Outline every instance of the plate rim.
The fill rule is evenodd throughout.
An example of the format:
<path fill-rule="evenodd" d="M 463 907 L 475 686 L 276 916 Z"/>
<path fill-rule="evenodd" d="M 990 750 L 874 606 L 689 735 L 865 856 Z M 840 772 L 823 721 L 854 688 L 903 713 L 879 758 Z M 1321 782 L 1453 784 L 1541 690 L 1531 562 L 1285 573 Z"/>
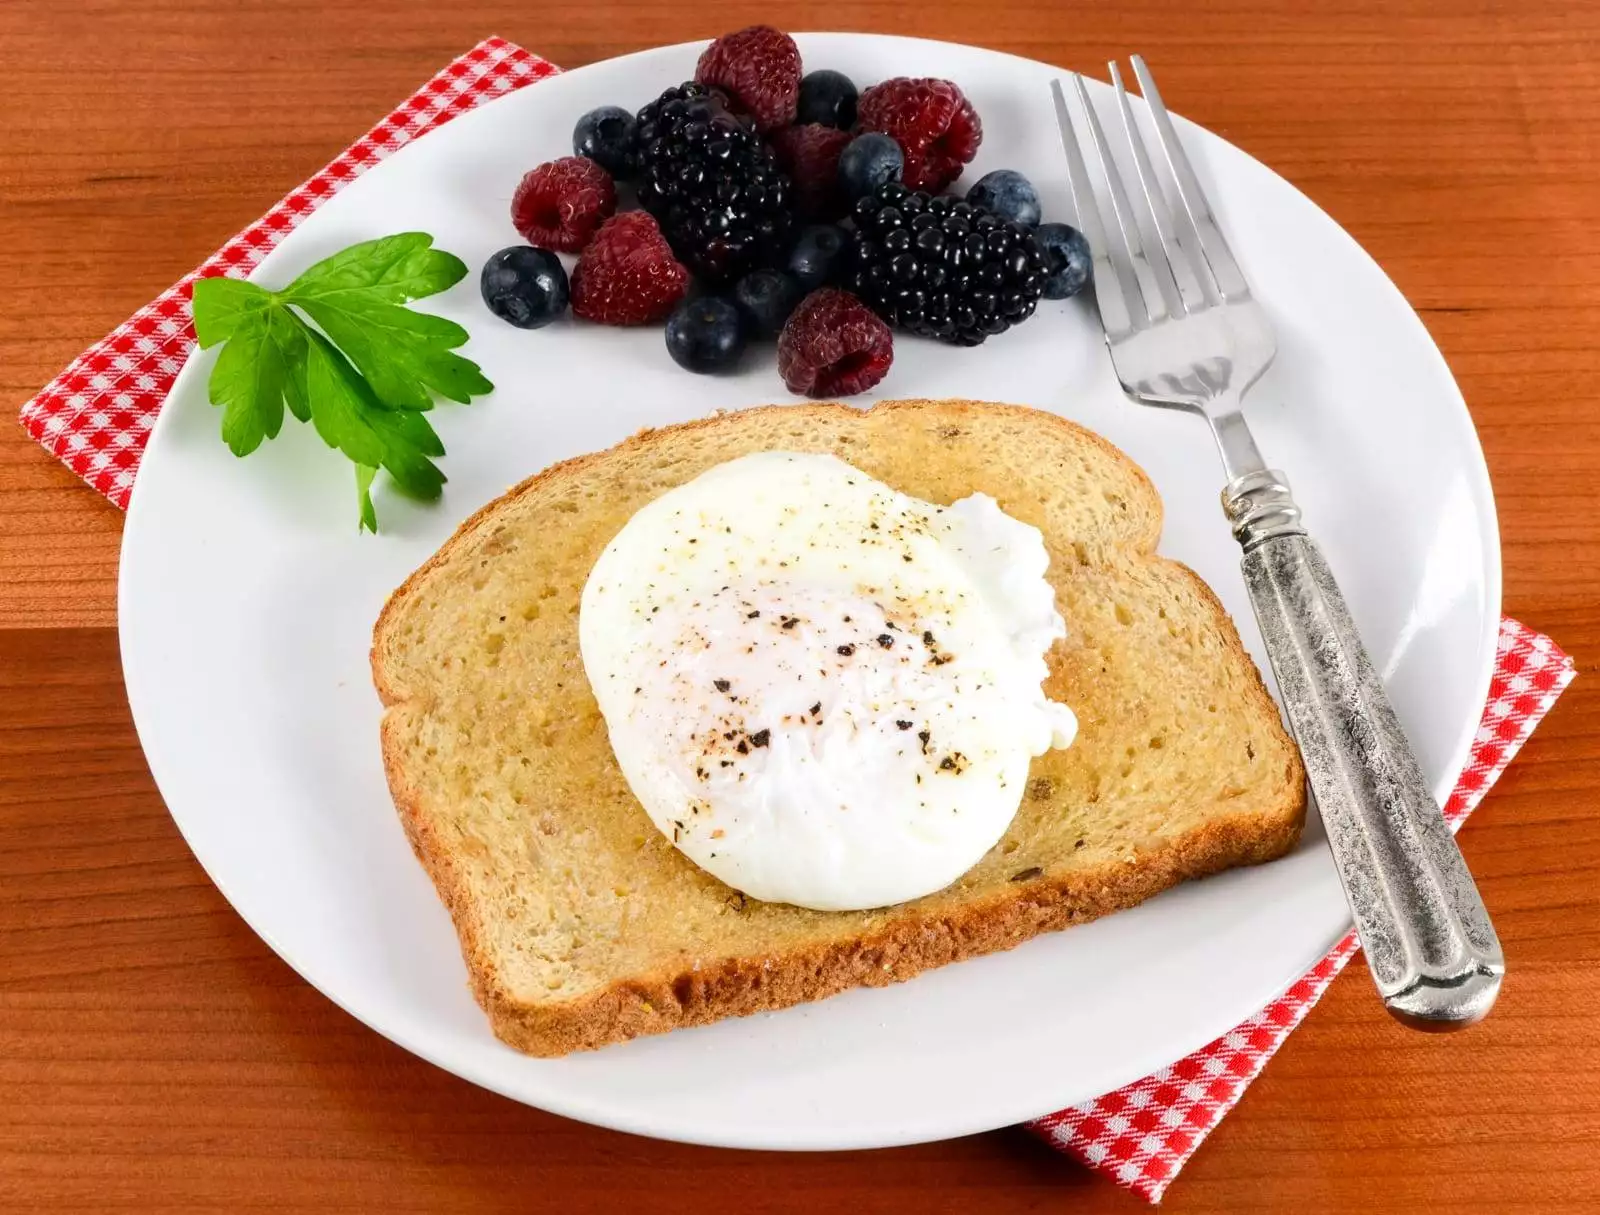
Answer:
<path fill-rule="evenodd" d="M 451 1058 L 385 1016 L 379 1024 L 313 977 L 297 957 L 241 907 L 199 849 L 163 791 L 163 805 L 201 869 L 238 916 L 295 974 L 363 1025 L 433 1065 L 509 1099 L 564 1116 L 632 1134 L 701 1145 L 764 1150 L 862 1150 L 927 1142 L 1029 1121 L 1071 1103 L 1054 1100 L 1041 1110 L 1026 1101 L 997 1122 L 992 1103 L 982 1117 L 964 1118 L 947 1106 L 935 1131 L 922 1126 L 870 1137 L 831 1138 L 825 1129 L 775 1139 L 761 1134 L 699 1133 L 632 1116 L 612 1102 L 593 1109 L 580 1097 L 569 1100 L 570 1088 L 542 1091 L 537 1102 L 472 1059 Z M 1420 315 L 1377 260 L 1350 233 L 1299 187 L 1226 138 L 1176 115 L 1176 121 L 1226 145 L 1233 152 L 1281 181 L 1354 245 L 1415 320 L 1438 372 L 1452 389 L 1476 459 L 1469 461 L 1471 499 L 1482 523 L 1484 629 L 1479 639 L 1476 705 L 1486 704 L 1494 667 L 1503 591 L 1502 549 L 1497 507 L 1477 426 L 1443 354 Z M 159 792 L 164 784 L 136 706 L 147 698 L 138 691 L 140 660 L 131 654 L 127 621 L 139 614 L 129 611 L 129 555 L 143 515 L 136 481 L 126 514 L 119 551 L 117 594 L 119 654 L 135 732 Z M 974 44 L 901 35 L 844 31 L 795 32 L 796 40 L 844 39 L 888 46 L 947 48 L 1063 73 L 1071 69 Z M 1172 1058 L 1168 1047 L 1129 1053 L 1125 1077 L 1104 1091 L 1113 1091 L 1181 1058 L 1217 1036 L 1210 1027 L 1187 1034 L 1195 1043 Z M 209 356 L 197 346 L 191 350 L 169 390 L 146 442 L 151 445 L 176 411 L 166 408 L 200 374 Z M 707 38 L 634 51 L 559 73 L 566 77 L 650 57 L 684 54 L 708 44 Z M 1475 713 L 1462 729 L 1435 794 L 1444 796 L 1466 764 L 1479 720 Z M 452 121 L 466 120 L 523 91 L 516 89 L 493 98 Z M 269 250 L 247 278 L 269 268 L 281 245 Z M 1297 970 L 1269 998 L 1268 1003 L 1300 980 Z M 1348 929 L 1348 922 L 1325 944 L 1318 957 L 1330 950 Z M 384 160 L 401 157 L 424 137 L 418 137 Z M 1090 78 L 1090 88 L 1110 88 L 1104 82 Z"/>

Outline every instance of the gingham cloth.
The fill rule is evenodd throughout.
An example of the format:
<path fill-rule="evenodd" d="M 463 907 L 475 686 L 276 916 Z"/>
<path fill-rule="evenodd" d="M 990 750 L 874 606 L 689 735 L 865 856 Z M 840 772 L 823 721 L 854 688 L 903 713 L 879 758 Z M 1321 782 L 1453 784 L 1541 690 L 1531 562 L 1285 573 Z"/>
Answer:
<path fill-rule="evenodd" d="M 195 342 L 190 309 L 191 287 L 196 278 L 225 274 L 244 277 L 296 225 L 343 186 L 411 140 L 486 101 L 558 73 L 556 66 L 516 45 L 493 36 L 449 64 L 350 147 L 201 264 L 80 356 L 21 408 L 21 422 L 29 434 L 118 507 L 126 509 L 142 453 L 156 415 Z"/>
<path fill-rule="evenodd" d="M 1044 1117 L 1029 1125 L 1038 1135 L 1155 1203 L 1204 1139 L 1234 1105 L 1291 1031 L 1298 1026 L 1359 947 L 1353 929 L 1334 949 L 1271 1004 L 1233 1030 L 1180 1061 L 1122 1089 Z M 1461 827 L 1575 675 L 1573 660 L 1547 637 L 1509 618 L 1502 620 L 1490 695 L 1467 763 L 1444 810 L 1453 831 Z"/>
<path fill-rule="evenodd" d="M 450 64 L 336 159 L 203 263 L 78 358 L 22 408 L 22 423 L 32 436 L 114 504 L 125 509 L 153 420 L 194 343 L 189 304 L 191 283 L 199 276 L 248 273 L 284 235 L 338 189 L 405 143 L 492 98 L 556 74 L 553 64 L 501 38 L 489 38 Z M 1125 1088 L 1037 1120 L 1029 1129 L 1154 1203 L 1351 957 L 1357 946 L 1352 933 L 1283 996 L 1232 1032 L 1169 1067 Z M 1471 760 L 1445 810 L 1456 827 L 1469 815 L 1574 674 L 1572 661 L 1549 639 L 1509 619 L 1502 623 L 1496 673 Z"/>

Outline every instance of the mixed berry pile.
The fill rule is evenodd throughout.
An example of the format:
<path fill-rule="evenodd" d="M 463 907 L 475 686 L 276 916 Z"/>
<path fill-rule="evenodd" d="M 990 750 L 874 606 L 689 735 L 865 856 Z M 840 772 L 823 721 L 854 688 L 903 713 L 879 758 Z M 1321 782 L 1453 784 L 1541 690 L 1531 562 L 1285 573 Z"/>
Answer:
<path fill-rule="evenodd" d="M 1065 299 L 1085 287 L 1092 269 L 1086 241 L 1065 223 L 1043 223 L 1039 197 L 1025 176 L 1009 169 L 987 173 L 961 196 L 946 194 L 982 144 L 982 121 L 956 83 L 900 76 L 859 90 L 844 74 L 826 68 L 804 74 L 799 50 L 788 34 L 755 25 L 717 39 L 700 57 L 694 80 L 672 87 L 634 114 L 614 104 L 585 113 L 573 131 L 573 154 L 527 172 L 512 199 L 512 224 L 529 244 L 502 249 L 482 269 L 481 294 L 494 313 L 519 328 L 542 328 L 567 310 L 588 322 L 615 325 L 665 324 L 665 347 L 678 365 L 701 374 L 731 369 L 752 342 L 776 339 L 780 372 L 789 390 L 817 398 L 869 391 L 893 362 L 893 329 L 961 345 L 976 345 L 1033 315 L 1040 298 Z M 556 252 L 578 255 L 570 279 Z M 629 193 L 628 186 L 638 209 L 618 209 Z"/>

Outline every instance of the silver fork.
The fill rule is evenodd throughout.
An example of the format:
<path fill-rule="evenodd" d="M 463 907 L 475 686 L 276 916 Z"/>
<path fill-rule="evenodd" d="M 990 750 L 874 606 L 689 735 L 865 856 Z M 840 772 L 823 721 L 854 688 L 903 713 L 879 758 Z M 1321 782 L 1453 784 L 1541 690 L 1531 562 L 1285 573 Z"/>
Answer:
<path fill-rule="evenodd" d="M 1139 186 L 1137 215 L 1081 76 L 1071 76 L 1110 203 L 1102 216 L 1059 80 L 1052 87 L 1078 220 L 1093 255 L 1095 295 L 1111 357 L 1123 390 L 1138 402 L 1197 413 L 1208 421 L 1226 473 L 1222 507 L 1243 550 L 1243 574 L 1374 981 L 1389 1011 L 1417 1029 L 1450 1029 L 1472 1023 L 1489 1012 L 1505 972 L 1502 950 L 1476 886 L 1412 752 L 1320 550 L 1306 533 L 1284 474 L 1267 466 L 1241 414 L 1242 398 L 1275 358 L 1275 338 L 1206 200 L 1146 65 L 1137 54 L 1130 59 L 1171 181 L 1158 178 L 1115 61 L 1109 70 Z M 1146 242 L 1140 221 L 1157 239 Z"/>

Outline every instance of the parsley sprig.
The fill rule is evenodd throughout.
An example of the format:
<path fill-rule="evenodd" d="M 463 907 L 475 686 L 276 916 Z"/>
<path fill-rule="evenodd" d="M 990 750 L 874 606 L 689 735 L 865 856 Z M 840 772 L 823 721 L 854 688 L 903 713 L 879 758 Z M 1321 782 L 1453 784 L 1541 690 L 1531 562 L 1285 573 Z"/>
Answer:
<path fill-rule="evenodd" d="M 447 290 L 467 274 L 463 261 L 432 246 L 432 236 L 415 231 L 360 243 L 315 264 L 279 292 L 233 278 L 204 278 L 193 285 L 193 313 L 198 342 L 204 349 L 224 342 L 208 384 L 210 401 L 223 409 L 221 436 L 236 456 L 243 457 L 280 432 L 286 409 L 354 463 L 361 529 L 378 530 L 370 489 L 380 467 L 404 493 L 425 500 L 437 498 L 446 479 L 433 460 L 446 452 L 426 415 L 436 394 L 463 404 L 494 389 L 476 364 L 454 352 L 470 335 L 452 320 L 407 309 L 406 303 Z"/>

